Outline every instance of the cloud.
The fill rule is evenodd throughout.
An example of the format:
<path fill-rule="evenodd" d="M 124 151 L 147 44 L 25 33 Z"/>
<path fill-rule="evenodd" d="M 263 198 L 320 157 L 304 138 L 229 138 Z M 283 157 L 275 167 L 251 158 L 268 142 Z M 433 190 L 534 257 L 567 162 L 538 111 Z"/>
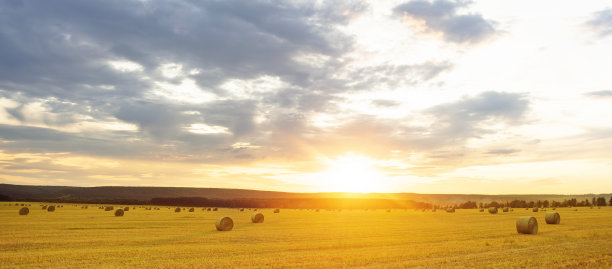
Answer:
<path fill-rule="evenodd" d="M 381 99 L 371 100 L 371 104 L 377 107 L 394 107 L 400 105 L 401 103 L 397 101 Z"/>
<path fill-rule="evenodd" d="M 435 167 L 444 160 L 469 154 L 464 148 L 468 140 L 499 131 L 488 124 L 499 123 L 505 126 L 521 124 L 530 103 L 524 95 L 499 92 L 487 92 L 417 111 L 400 118 L 386 118 L 375 111 L 356 111 L 351 108 L 351 93 L 366 96 L 379 90 L 408 90 L 437 82 L 443 74 L 454 68 L 454 63 L 440 59 L 425 59 L 409 63 L 386 62 L 371 64 L 355 51 L 355 42 L 344 26 L 367 11 L 367 5 L 357 2 L 330 1 L 321 3 L 261 1 L 118 1 L 90 2 L 64 0 L 51 3 L 0 1 L 0 59 L 0 150 L 8 153 L 67 154 L 109 158 L 206 164 L 247 164 L 263 160 L 289 165 L 298 170 L 314 169 L 316 158 L 358 151 L 373 158 L 388 159 L 396 151 L 423 156 L 436 161 L 426 161 L 419 167 Z M 442 1 L 430 3 L 416 1 L 397 6 L 396 10 L 427 21 L 432 30 L 444 32 L 447 40 L 454 42 L 478 42 L 495 32 L 491 23 L 478 15 L 461 15 L 456 12 L 468 4 Z M 400 107 L 401 101 L 372 98 L 370 108 Z M 21 162 L 14 170 L 33 168 Z M 420 169 L 441 171 L 446 168 Z"/>
<path fill-rule="evenodd" d="M 586 25 L 594 30 L 600 34 L 600 36 L 604 37 L 612 34 L 612 8 L 607 8 L 596 12 L 593 14 L 593 18 L 586 23 Z"/>
<path fill-rule="evenodd" d="M 470 2 L 458 1 L 453 2 L 444 0 L 437 0 L 432 2 L 417 0 L 404 3 L 397 6 L 393 9 L 394 13 L 400 15 L 408 16 L 415 19 L 423 20 L 429 30 L 442 33 L 446 41 L 458 43 L 477 43 L 495 34 L 494 21 L 484 19 L 481 14 L 457 14 L 458 9 L 467 7 Z"/>
<path fill-rule="evenodd" d="M 477 138 L 486 133 L 491 129 L 487 126 L 501 123 L 511 125 L 521 124 L 524 119 L 529 107 L 530 101 L 522 94 L 490 91 L 485 92 L 473 97 L 467 97 L 456 102 L 438 105 L 428 109 L 426 112 L 436 118 L 435 123 L 431 126 L 432 130 L 432 135 L 438 143 L 444 142 L 452 144 L 458 141 L 463 141 L 469 138 Z"/>
<path fill-rule="evenodd" d="M 596 98 L 612 98 L 612 91 L 608 90 L 604 90 L 600 91 L 596 91 L 585 93 L 586 96 Z"/>
<path fill-rule="evenodd" d="M 494 149 L 487 151 L 486 154 L 493 155 L 508 155 L 520 152 L 522 150 L 514 149 Z"/>

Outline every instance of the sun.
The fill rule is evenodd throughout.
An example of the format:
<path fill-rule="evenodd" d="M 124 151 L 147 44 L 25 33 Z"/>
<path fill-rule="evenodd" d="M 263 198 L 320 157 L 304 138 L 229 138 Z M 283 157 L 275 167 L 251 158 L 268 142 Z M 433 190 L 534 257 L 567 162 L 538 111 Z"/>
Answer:
<path fill-rule="evenodd" d="M 327 167 L 329 168 L 320 173 L 321 185 L 325 191 L 338 192 L 356 192 L 360 193 L 381 192 L 386 191 L 386 185 L 384 181 L 385 177 L 381 170 L 376 169 L 376 161 L 365 156 L 350 153 L 335 158 L 326 160 Z"/>

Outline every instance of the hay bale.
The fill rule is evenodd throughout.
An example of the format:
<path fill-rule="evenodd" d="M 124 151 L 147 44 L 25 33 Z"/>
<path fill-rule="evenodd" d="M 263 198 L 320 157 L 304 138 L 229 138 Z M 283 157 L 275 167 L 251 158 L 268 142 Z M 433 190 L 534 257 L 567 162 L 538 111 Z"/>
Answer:
<path fill-rule="evenodd" d="M 115 216 L 119 217 L 124 215 L 124 210 L 122 209 L 117 209 L 114 214 Z"/>
<path fill-rule="evenodd" d="M 272 212 L 275 213 L 279 213 L 280 211 L 281 210 L 277 208 Z"/>
<path fill-rule="evenodd" d="M 181 208 L 180 207 L 176 207 L 178 208 L 175 208 L 174 212 L 178 213 L 181 212 Z"/>
<path fill-rule="evenodd" d="M 41 209 L 46 210 L 47 208 L 47 206 L 45 205 L 41 207 L 43 208 Z"/>
<path fill-rule="evenodd" d="M 130 208 L 129 207 L 125 207 L 123 210 L 123 211 L 127 211 L 126 212 L 130 210 Z"/>
<path fill-rule="evenodd" d="M 48 206 L 47 209 L 48 212 L 54 212 L 55 210 L 55 206 Z"/>
<path fill-rule="evenodd" d="M 317 209 L 316 208 L 315 212 L 319 212 L 321 210 Z"/>
<path fill-rule="evenodd" d="M 446 211 L 448 213 L 454 213 L 455 212 L 455 208 L 447 208 Z"/>
<path fill-rule="evenodd" d="M 213 211 L 218 211 L 218 208 L 214 208 Z"/>
<path fill-rule="evenodd" d="M 107 206 L 107 208 L 106 206 L 104 210 L 106 211 L 110 211 L 114 210 L 114 207 L 112 206 Z"/>
<path fill-rule="evenodd" d="M 211 211 L 211 208 L 207 208 L 207 211 Z"/>
<path fill-rule="evenodd" d="M 501 210 L 504 212 L 509 212 L 509 208 L 506 207 Z"/>
<path fill-rule="evenodd" d="M 492 214 L 497 214 L 498 212 L 498 208 L 496 207 L 489 207 L 488 210 L 489 213 Z"/>
<path fill-rule="evenodd" d="M 264 219 L 264 215 L 263 214 L 258 212 L 259 213 L 255 213 L 251 215 L 251 221 L 254 223 L 263 223 Z"/>
<path fill-rule="evenodd" d="M 232 219 L 228 217 L 223 217 L 219 219 L 218 219 L 215 225 L 217 230 L 220 231 L 231 231 L 233 228 L 234 224 Z"/>
<path fill-rule="evenodd" d="M 559 213 L 555 212 L 547 212 L 545 218 L 545 220 L 547 224 L 559 224 L 560 222 L 560 217 Z"/>
<path fill-rule="evenodd" d="M 480 208 L 479 211 L 480 212 L 484 212 L 484 208 Z"/>
<path fill-rule="evenodd" d="M 523 234 L 537 234 L 538 230 L 538 225 L 537 221 L 535 217 L 521 217 L 517 219 L 516 224 L 516 228 L 518 233 Z"/>
<path fill-rule="evenodd" d="M 244 208 L 240 208 L 239 212 L 240 211 L 243 212 L 244 210 Z"/>
<path fill-rule="evenodd" d="M 436 211 L 435 207 L 433 210 L 432 208 L 432 212 L 436 212 Z"/>
<path fill-rule="evenodd" d="M 540 210 L 536 207 L 533 207 L 532 211 L 534 212 L 538 212 Z"/>
<path fill-rule="evenodd" d="M 190 208 L 189 211 L 189 212 L 193 212 L 196 210 L 194 208 Z"/>
<path fill-rule="evenodd" d="M 553 206 L 552 210 L 556 210 L 555 206 L 554 208 Z"/>
<path fill-rule="evenodd" d="M 29 208 L 25 207 L 22 207 L 19 211 L 19 215 L 28 215 L 29 213 Z"/>

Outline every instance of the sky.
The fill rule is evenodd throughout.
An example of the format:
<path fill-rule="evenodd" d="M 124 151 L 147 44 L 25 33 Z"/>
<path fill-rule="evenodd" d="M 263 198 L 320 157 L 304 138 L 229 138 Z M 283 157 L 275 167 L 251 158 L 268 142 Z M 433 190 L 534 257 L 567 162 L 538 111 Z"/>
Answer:
<path fill-rule="evenodd" d="M 48 1 L 0 1 L 0 183 L 36 185 L 101 186 L 173 186 L 234 188 L 298 192 L 414 192 L 418 193 L 551 194 L 612 193 L 612 4 L 608 1 L 530 1 L 516 0 L 482 1 L 256 1 L 116 0 L 94 1 L 68 0 Z"/>

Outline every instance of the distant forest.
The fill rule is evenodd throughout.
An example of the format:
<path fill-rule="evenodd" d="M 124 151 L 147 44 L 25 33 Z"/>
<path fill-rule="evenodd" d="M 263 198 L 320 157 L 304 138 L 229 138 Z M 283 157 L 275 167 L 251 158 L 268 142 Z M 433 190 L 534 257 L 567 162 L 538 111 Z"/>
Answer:
<path fill-rule="evenodd" d="M 149 187 L 83 187 L 18 185 L 0 184 L 0 201 L 22 201 L 54 203 L 103 204 L 146 205 L 205 207 L 260 208 L 347 209 L 427 209 L 452 207 L 462 209 L 496 207 L 526 208 L 531 207 L 557 207 L 612 206 L 612 194 L 552 195 L 497 195 L 386 193 L 359 194 L 351 193 L 295 193 L 232 189 L 203 188 Z"/>
<path fill-rule="evenodd" d="M 270 199 L 210 199 L 202 197 L 188 197 L 154 198 L 148 201 L 117 199 L 90 199 L 68 198 L 40 199 L 13 199 L 1 194 L 0 201 L 22 201 L 56 203 L 103 204 L 146 205 L 169 206 L 198 207 L 256 208 L 284 208 L 307 209 L 429 209 L 448 208 L 467 209 L 497 207 L 523 208 L 540 207 L 571 207 L 612 206 L 612 197 L 607 201 L 605 197 L 600 197 L 578 201 L 574 198 L 561 201 L 538 200 L 534 201 L 516 200 L 505 202 L 478 203 L 470 201 L 464 203 L 451 205 L 443 205 L 407 200 L 377 199 L 342 198 L 292 198 Z"/>

